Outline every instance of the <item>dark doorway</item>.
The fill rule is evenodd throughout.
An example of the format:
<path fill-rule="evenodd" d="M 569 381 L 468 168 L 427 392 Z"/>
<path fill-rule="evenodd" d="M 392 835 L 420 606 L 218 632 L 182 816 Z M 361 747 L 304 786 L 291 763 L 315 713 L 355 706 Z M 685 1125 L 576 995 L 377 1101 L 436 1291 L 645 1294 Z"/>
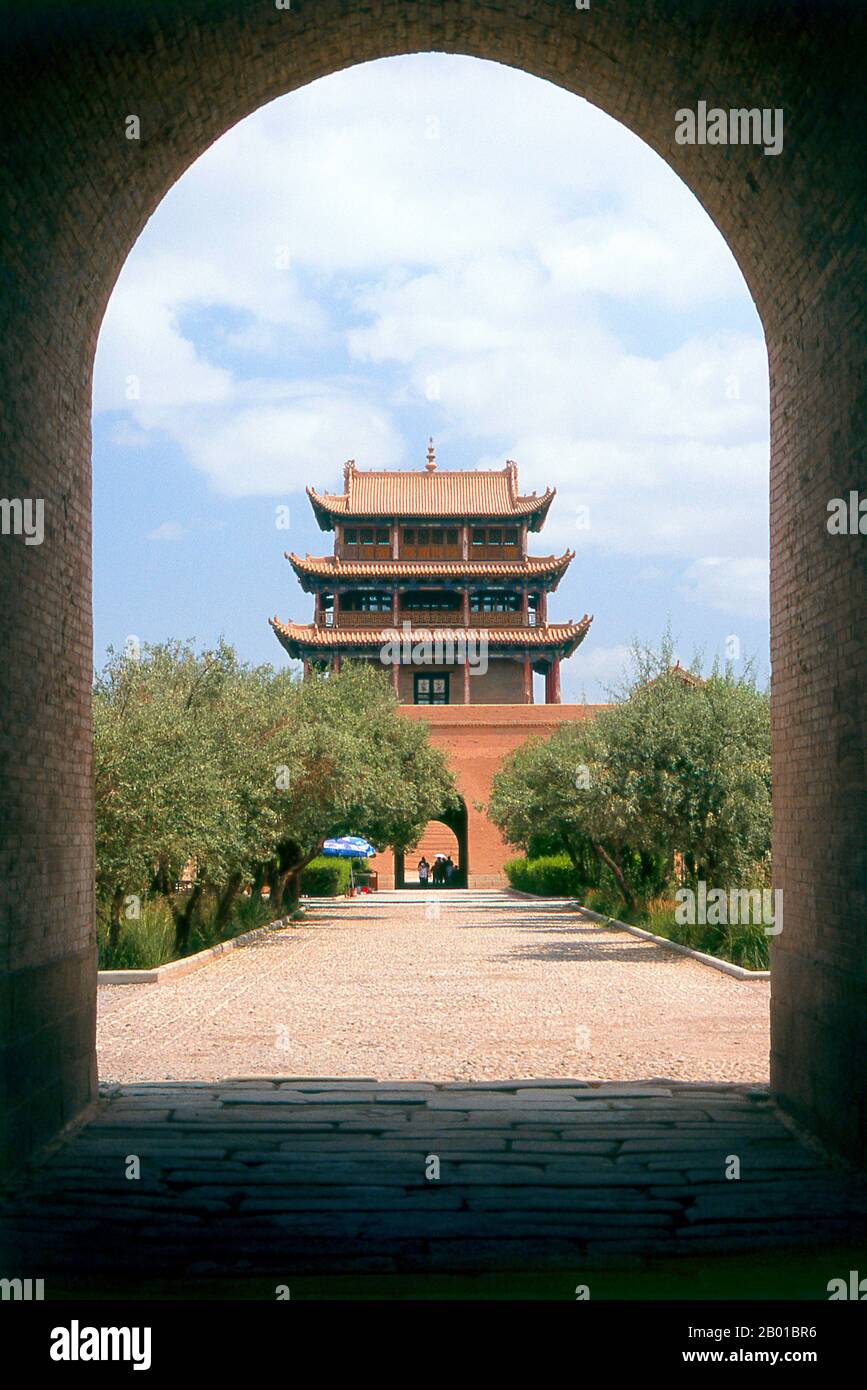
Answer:
<path fill-rule="evenodd" d="M 417 846 L 411 851 L 395 853 L 395 887 L 399 889 L 416 889 L 421 887 L 466 888 L 468 879 L 468 822 L 466 806 L 462 800 L 457 810 L 444 812 L 429 822 Z M 437 852 L 451 853 L 455 869 L 450 881 L 441 885 L 419 883 L 416 866 L 423 852 L 431 864 Z"/>

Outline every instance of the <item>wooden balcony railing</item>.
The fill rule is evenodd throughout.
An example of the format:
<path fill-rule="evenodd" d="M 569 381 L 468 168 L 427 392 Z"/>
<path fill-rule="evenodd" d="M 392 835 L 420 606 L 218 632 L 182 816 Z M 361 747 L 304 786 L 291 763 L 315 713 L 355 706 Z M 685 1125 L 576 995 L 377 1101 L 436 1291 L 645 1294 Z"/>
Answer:
<path fill-rule="evenodd" d="M 350 629 L 367 628 L 387 628 L 393 626 L 392 612 L 353 612 L 344 610 L 337 613 L 335 622 L 335 614 L 327 614 L 323 625 L 333 627 Z"/>
<path fill-rule="evenodd" d="M 334 617 L 330 612 L 322 615 L 320 626 L 348 629 L 392 629 L 395 624 L 391 613 L 353 612 L 343 610 Z M 413 628 L 464 627 L 464 620 L 460 611 L 427 609 L 400 610 L 397 621 L 398 628 L 407 622 Z M 471 612 L 469 616 L 469 628 L 477 629 L 536 627 L 538 619 L 532 611 L 527 618 L 520 612 L 495 612 L 487 613 Z"/>
<path fill-rule="evenodd" d="M 342 542 L 337 548 L 336 552 L 339 558 L 346 560 L 369 561 L 389 561 L 392 557 L 391 543 L 383 544 L 350 545 Z"/>
<path fill-rule="evenodd" d="M 414 627 L 420 628 L 443 627 L 460 627 L 464 624 L 460 610 L 415 609 L 409 610 L 401 609 L 399 619 L 400 623 L 408 622 Z"/>
<path fill-rule="evenodd" d="M 522 612 L 470 612 L 470 627 L 475 628 L 485 629 L 500 628 L 513 628 L 526 626 L 525 618 Z"/>
<path fill-rule="evenodd" d="M 439 561 L 444 560 L 460 560 L 462 556 L 462 549 L 460 545 L 451 546 L 443 545 L 438 546 L 430 545 L 413 545 L 401 544 L 399 552 L 399 558 L 409 560 Z"/>

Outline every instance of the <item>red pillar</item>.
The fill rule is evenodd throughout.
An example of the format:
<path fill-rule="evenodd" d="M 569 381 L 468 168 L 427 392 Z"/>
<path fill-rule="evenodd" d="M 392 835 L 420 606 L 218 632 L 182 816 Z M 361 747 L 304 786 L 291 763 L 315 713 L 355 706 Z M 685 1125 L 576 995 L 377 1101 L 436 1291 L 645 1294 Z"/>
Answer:
<path fill-rule="evenodd" d="M 523 659 L 523 684 L 524 702 L 528 704 L 533 704 L 532 669 L 530 655 L 526 652 Z"/>
<path fill-rule="evenodd" d="M 394 663 L 392 667 L 392 685 L 395 696 L 399 697 L 400 693 L 400 684 L 399 679 L 400 671 L 400 667 L 398 663 Z"/>
<path fill-rule="evenodd" d="M 341 655 L 339 651 L 334 653 L 332 660 L 332 668 L 335 673 L 339 673 L 341 669 Z"/>
<path fill-rule="evenodd" d="M 305 658 L 303 662 L 303 679 L 307 679 L 310 673 L 310 665 L 309 660 Z"/>
<path fill-rule="evenodd" d="M 560 665 L 560 658 L 558 654 L 554 659 L 550 673 L 552 690 L 551 703 L 561 704 Z"/>
<path fill-rule="evenodd" d="M 468 637 L 465 642 L 464 655 L 463 680 L 463 704 L 470 705 L 470 668 L 468 660 Z M 462 592 L 461 606 L 462 624 L 466 633 L 469 629 L 470 623 L 469 598 L 469 591 L 465 588 Z"/>

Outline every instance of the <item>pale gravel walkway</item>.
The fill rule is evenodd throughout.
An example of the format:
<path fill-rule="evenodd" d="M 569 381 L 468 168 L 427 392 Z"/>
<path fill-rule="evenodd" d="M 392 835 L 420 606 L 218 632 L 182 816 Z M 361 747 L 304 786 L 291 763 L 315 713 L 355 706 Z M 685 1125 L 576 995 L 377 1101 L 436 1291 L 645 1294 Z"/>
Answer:
<path fill-rule="evenodd" d="M 617 1080 L 666 1077 L 682 1080 L 767 1081 L 769 982 L 741 982 L 639 939 L 580 920 L 560 902 L 535 903 L 505 894 L 408 892 L 315 906 L 305 926 L 285 929 L 173 984 L 99 988 L 98 1062 L 102 1081 L 205 1080 L 258 1075 L 447 1080 L 564 1077 Z"/>

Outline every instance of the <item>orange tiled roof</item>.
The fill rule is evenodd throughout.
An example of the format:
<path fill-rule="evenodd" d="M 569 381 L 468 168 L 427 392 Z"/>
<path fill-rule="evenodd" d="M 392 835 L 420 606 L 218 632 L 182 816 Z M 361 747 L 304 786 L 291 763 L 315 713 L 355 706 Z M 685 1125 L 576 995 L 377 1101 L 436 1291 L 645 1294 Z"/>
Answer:
<path fill-rule="evenodd" d="M 669 675 L 680 680 L 682 684 L 691 687 L 705 686 L 708 682 L 681 665 L 679 658 L 673 666 L 669 666 L 668 671 L 664 672 L 648 681 L 638 689 L 647 689 L 653 686 L 660 680 L 662 675 Z"/>
<path fill-rule="evenodd" d="M 512 561 L 434 560 L 344 560 L 334 556 L 313 557 L 308 554 L 303 558 L 293 553 L 285 552 L 286 556 L 302 583 L 305 578 L 348 579 L 461 577 L 500 578 L 552 577 L 560 580 L 574 557 L 575 551 L 568 551 L 562 556 L 529 557 Z"/>
<path fill-rule="evenodd" d="M 489 646 L 498 647 L 541 648 L 560 647 L 566 656 L 571 654 L 583 640 L 594 619 L 586 614 L 580 622 L 549 624 L 533 628 L 413 628 L 408 633 L 400 627 L 384 627 L 380 629 L 319 627 L 311 624 L 282 623 L 275 617 L 268 620 L 277 637 L 290 656 L 297 657 L 306 649 L 334 650 L 344 648 L 372 648 L 408 636 L 413 643 L 446 639 L 477 641 L 482 631 L 486 632 Z"/>
<path fill-rule="evenodd" d="M 362 471 L 351 460 L 344 468 L 344 492 L 340 494 L 319 493 L 310 486 L 306 489 L 322 529 L 331 529 L 334 516 L 371 517 L 418 517 L 533 518 L 534 530 L 540 527 L 556 491 L 548 488 L 544 494 L 520 495 L 517 486 L 517 465 L 510 460 L 502 470 L 442 471 L 430 466 L 424 470 L 397 471 Z"/>

